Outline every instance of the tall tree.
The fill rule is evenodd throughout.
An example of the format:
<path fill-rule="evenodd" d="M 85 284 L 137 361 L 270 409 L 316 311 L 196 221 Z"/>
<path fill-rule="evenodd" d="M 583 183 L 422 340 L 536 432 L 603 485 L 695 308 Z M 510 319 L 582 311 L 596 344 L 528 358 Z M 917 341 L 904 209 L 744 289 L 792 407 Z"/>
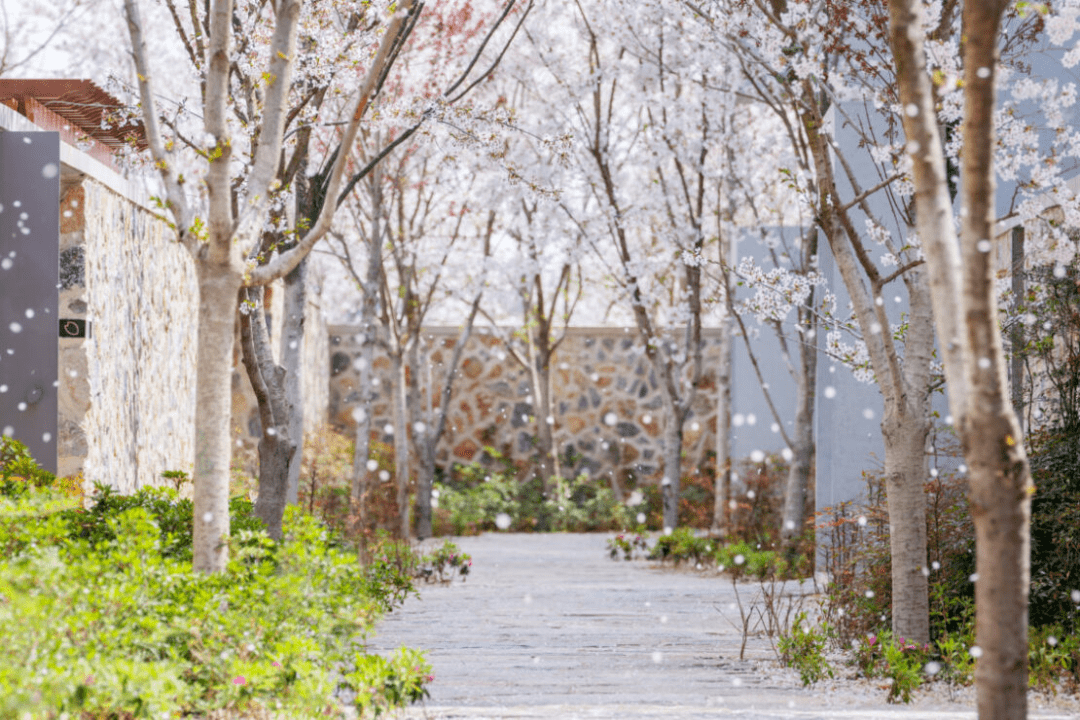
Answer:
<path fill-rule="evenodd" d="M 929 609 L 923 483 L 927 474 L 926 443 L 930 428 L 933 334 L 928 283 L 917 244 L 885 230 L 887 220 L 867 202 L 874 193 L 887 194 L 888 221 L 899 234 L 911 225 L 910 210 L 903 195 L 892 190 L 901 174 L 889 167 L 889 124 L 875 120 L 877 103 L 889 107 L 889 55 L 882 49 L 881 12 L 869 5 L 826 13 L 806 3 L 770 2 L 745 3 L 716 0 L 703 6 L 691 5 L 712 27 L 722 47 L 737 59 L 742 75 L 735 83 L 739 92 L 771 109 L 784 126 L 795 165 L 791 170 L 792 187 L 801 194 L 815 223 L 820 242 L 828 246 L 851 302 L 852 317 L 829 317 L 825 351 L 854 368 L 859 379 L 876 382 L 885 400 L 881 426 L 885 452 L 884 478 L 889 506 L 893 601 L 892 622 L 896 634 L 923 642 L 929 641 Z M 909 301 L 903 333 L 896 332 L 883 297 L 888 285 L 898 280 L 904 284 Z M 871 180 L 856 174 L 851 154 L 870 152 L 878 177 Z M 846 127 L 858 140 L 857 147 L 842 147 L 829 131 Z M 881 260 L 873 258 L 874 248 L 869 241 L 879 242 L 885 251 Z M 854 104 L 838 102 L 838 98 L 854 99 Z M 848 333 L 855 342 L 844 342 Z"/>
<path fill-rule="evenodd" d="M 290 122 L 289 99 L 298 62 L 297 37 L 305 5 L 299 0 L 284 0 L 236 8 L 230 0 L 212 0 L 205 9 L 198 2 L 190 2 L 191 26 L 184 42 L 193 63 L 203 70 L 201 88 L 203 110 L 200 134 L 190 141 L 176 127 L 168 139 L 161 130 L 149 56 L 136 0 L 125 0 L 124 6 L 130 34 L 147 139 L 164 187 L 163 205 L 171 217 L 180 241 L 191 253 L 199 281 L 199 294 L 195 486 L 194 567 L 204 572 L 220 571 L 227 561 L 228 515 L 230 372 L 238 292 L 241 287 L 264 285 L 291 272 L 330 228 L 339 200 L 371 167 L 346 178 L 344 174 L 351 150 L 369 105 L 389 73 L 423 8 L 423 1 L 405 0 L 389 6 L 384 27 L 372 34 L 367 53 L 341 90 L 352 98 L 334 128 L 340 128 L 339 147 L 328 167 L 324 194 L 329 199 L 291 249 L 282 249 L 259 265 L 255 257 L 280 186 L 278 175 L 285 129 Z M 184 140 L 198 156 L 205 184 L 205 207 L 191 189 L 175 158 Z M 261 68 L 250 105 L 230 105 L 232 83 L 241 82 L 236 66 L 250 62 Z M 259 31 L 233 37 L 235 27 L 244 28 L 245 18 L 257 18 Z M 245 145 L 235 127 L 255 128 Z M 437 110 L 429 106 L 409 134 Z"/>
<path fill-rule="evenodd" d="M 995 272 L 990 251 L 996 222 L 994 156 L 995 83 L 999 66 L 998 45 L 1003 13 L 1009 3 L 1002 0 L 963 3 L 964 116 L 962 125 L 960 238 L 955 231 L 943 145 L 936 119 L 934 90 L 927 68 L 922 4 L 911 0 L 890 0 L 890 27 L 915 192 L 918 226 L 927 254 L 936 324 L 940 333 L 951 407 L 969 468 L 972 511 L 976 534 L 976 644 L 982 650 L 975 673 L 980 720 L 1024 718 L 1027 711 L 1027 604 L 1029 573 L 1031 477 L 1019 424 L 1011 405 L 995 293 Z"/>
<path fill-rule="evenodd" d="M 678 525 L 684 425 L 691 416 L 704 371 L 702 276 L 707 245 L 715 241 L 716 156 L 710 152 L 722 139 L 709 114 L 717 93 L 710 74 L 693 61 L 697 37 L 660 3 L 577 3 L 556 22 L 545 15 L 527 28 L 534 67 L 527 81 L 530 128 L 535 134 L 552 137 L 570 130 L 576 139 L 568 158 L 580 178 L 562 193 L 560 204 L 605 265 L 609 277 L 618 287 L 626 313 L 637 327 L 664 409 L 662 489 L 665 527 Z"/>

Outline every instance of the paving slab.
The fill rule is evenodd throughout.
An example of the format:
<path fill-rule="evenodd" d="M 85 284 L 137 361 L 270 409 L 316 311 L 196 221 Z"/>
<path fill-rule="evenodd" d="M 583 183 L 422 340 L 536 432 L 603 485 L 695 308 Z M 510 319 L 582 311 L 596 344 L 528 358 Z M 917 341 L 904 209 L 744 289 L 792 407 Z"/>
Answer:
<path fill-rule="evenodd" d="M 380 622 L 370 643 L 373 650 L 388 651 L 403 645 L 427 650 L 436 674 L 427 703 L 407 710 L 405 717 L 438 719 L 499 718 L 527 720 L 585 718 L 641 720 L 648 718 L 743 718 L 747 720 L 849 718 L 924 720 L 975 717 L 970 697 L 955 702 L 926 697 L 912 706 L 884 705 L 886 690 L 868 683 L 840 682 L 804 689 L 793 672 L 778 665 L 768 637 L 762 632 L 749 637 L 741 660 L 742 633 L 735 590 L 728 579 L 713 572 L 674 571 L 643 562 L 610 561 L 605 552 L 607 534 L 500 534 L 454 539 L 473 559 L 473 570 L 465 583 L 422 586 L 420 597 L 411 599 Z M 1030 715 L 1051 720 L 1080 718 L 1077 713 L 1053 707 Z M 737 589 L 744 606 L 757 587 L 748 583 Z"/>

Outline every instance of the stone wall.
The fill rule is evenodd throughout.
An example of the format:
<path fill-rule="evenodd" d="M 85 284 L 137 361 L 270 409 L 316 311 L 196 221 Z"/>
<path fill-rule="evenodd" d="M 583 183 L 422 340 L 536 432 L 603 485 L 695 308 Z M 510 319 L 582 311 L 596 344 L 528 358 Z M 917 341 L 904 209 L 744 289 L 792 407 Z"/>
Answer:
<path fill-rule="evenodd" d="M 86 479 L 108 483 L 123 492 L 160 482 L 160 472 L 171 469 L 190 470 L 194 455 L 193 438 L 197 302 L 198 296 L 194 265 L 165 223 L 141 206 L 85 176 L 65 183 L 61 192 L 61 232 L 60 317 L 87 319 L 89 330 L 87 338 L 62 338 L 59 342 L 60 367 L 59 470 L 63 476 L 82 472 Z"/>
<path fill-rule="evenodd" d="M 554 435 L 566 475 L 586 472 L 593 476 L 618 477 L 621 487 L 629 477 L 655 483 L 662 475 L 662 432 L 665 419 L 657 381 L 636 331 L 619 328 L 572 328 L 553 360 Z M 442 465 L 479 459 L 483 446 L 492 446 L 516 460 L 525 461 L 532 455 L 535 422 L 530 374 L 509 355 L 498 336 L 477 332 L 471 338 L 463 356 L 446 429 L 437 454 Z M 360 352 L 356 327 L 330 326 L 330 422 L 341 431 L 354 432 L 353 410 L 359 398 L 359 373 L 354 363 Z M 716 331 L 706 333 L 706 374 L 684 432 L 685 474 L 706 464 L 707 452 L 715 447 L 716 409 L 715 374 L 719 337 Z M 459 330 L 451 328 L 434 328 L 424 331 L 424 350 L 428 379 L 438 388 L 445 376 L 444 363 L 449 360 Z M 392 417 L 390 363 L 386 356 L 377 356 L 374 365 L 377 375 L 373 413 L 376 439 L 391 443 L 393 436 L 385 431 Z"/>
<path fill-rule="evenodd" d="M 63 318 L 85 319 L 91 328 L 88 337 L 59 339 L 59 475 L 83 474 L 87 480 L 105 482 L 124 492 L 161 482 L 160 473 L 165 470 L 191 471 L 194 457 L 194 437 L 198 291 L 194 264 L 166 224 L 139 204 L 82 175 L 68 174 L 61 190 L 60 281 L 60 313 Z M 330 363 L 316 277 L 308 294 L 303 355 L 306 429 L 316 430 L 326 422 Z M 238 463 L 255 473 L 254 450 L 259 432 L 253 394 L 239 359 L 237 343 L 234 375 L 233 424 L 240 442 L 235 449 Z M 280 337 L 280 310 L 274 336 Z"/>

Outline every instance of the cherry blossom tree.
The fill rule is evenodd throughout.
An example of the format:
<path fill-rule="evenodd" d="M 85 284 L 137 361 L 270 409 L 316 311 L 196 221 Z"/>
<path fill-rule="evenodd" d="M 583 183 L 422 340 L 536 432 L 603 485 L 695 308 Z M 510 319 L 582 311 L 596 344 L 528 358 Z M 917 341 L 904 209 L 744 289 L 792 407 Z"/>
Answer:
<path fill-rule="evenodd" d="M 929 21 L 920 2 L 890 0 L 890 30 L 916 205 L 919 231 L 925 242 L 936 322 L 942 342 L 950 405 L 968 465 L 976 536 L 976 644 L 982 650 L 975 672 L 979 718 L 1023 718 L 1027 710 L 1027 602 L 1030 568 L 1029 551 L 1030 495 L 1034 490 L 1019 423 L 1010 401 L 1003 342 L 998 320 L 996 274 L 991 252 L 998 212 L 995 202 L 996 174 L 1011 180 L 1023 166 L 1040 162 L 1039 144 L 1010 122 L 1010 103 L 999 109 L 996 90 L 1009 73 L 1002 70 L 1003 27 L 1009 19 L 1008 2 L 963 3 L 962 13 L 963 49 L 943 62 L 925 33 Z M 1064 186 L 1060 171 L 1062 157 L 1076 156 L 1074 129 L 1063 128 L 1066 152 L 1052 155 L 1032 172 L 1029 188 L 1056 195 L 1071 225 L 1075 227 L 1077 203 Z M 930 70 L 963 78 L 962 119 L 958 137 L 947 143 L 940 133 L 938 98 Z M 1076 30 L 1080 7 L 1067 2 L 1049 22 L 1053 41 L 1066 42 Z M 958 236 L 953 210 L 947 162 L 959 159 L 961 186 Z M 1042 98 L 1050 124 L 1061 123 L 1057 83 L 1050 81 L 1051 90 Z M 1024 77 L 1010 88 L 1013 100 L 1031 96 L 1034 80 Z M 1030 148 L 1026 160 L 1013 157 L 1018 144 Z M 1064 59 L 1074 66 L 1080 54 L 1075 48 Z M 1070 241 L 1058 250 L 1071 255 L 1075 250 Z M 1028 213 L 1037 198 L 1026 198 Z M 951 98 L 954 110 L 961 98 Z"/>
<path fill-rule="evenodd" d="M 710 112 L 720 100 L 709 69 L 700 62 L 695 24 L 686 22 L 680 8 L 659 3 L 581 3 L 546 10 L 559 13 L 559 22 L 544 14 L 528 26 L 529 54 L 535 68 L 528 78 L 528 113 L 534 134 L 551 137 L 571 130 L 575 139 L 570 161 L 580 176 L 577 187 L 565 191 L 560 203 L 606 266 L 639 332 L 662 397 L 664 409 L 663 460 L 664 525 L 677 526 L 681 476 L 683 428 L 704 375 L 702 281 L 706 247 L 715 240 L 717 177 L 712 150 L 723 141 Z"/>
<path fill-rule="evenodd" d="M 922 641 L 930 640 L 923 482 L 928 473 L 925 449 L 930 428 L 933 334 L 928 283 L 915 235 L 905 231 L 913 225 L 906 186 L 895 187 L 901 175 L 895 167 L 888 116 L 879 121 L 876 106 L 888 107 L 891 72 L 880 12 L 870 5 L 851 7 L 844 3 L 764 2 L 742 3 L 720 1 L 694 7 L 741 66 L 740 90 L 772 110 L 783 124 L 796 165 L 791 171 L 792 183 L 806 205 L 805 217 L 813 217 L 820 240 L 828 246 L 853 307 L 851 318 L 829 313 L 825 351 L 856 369 L 856 377 L 876 382 L 884 398 L 882 433 L 885 449 L 884 477 L 889 505 L 893 600 L 892 626 L 897 634 Z M 905 325 L 890 320 L 884 297 L 885 287 L 898 280 L 904 284 L 909 299 Z M 866 152 L 863 148 L 879 148 L 873 159 L 878 176 L 872 180 L 856 175 L 850 153 Z M 876 193 L 888 194 L 889 217 L 883 217 L 867 200 Z M 833 137 L 842 127 L 858 138 L 857 147 L 842 147 Z M 873 258 L 876 245 L 885 251 L 881 260 Z"/>
<path fill-rule="evenodd" d="M 59 36 L 63 37 L 72 25 L 83 20 L 88 13 L 91 3 L 79 0 L 66 0 L 52 4 L 30 4 L 19 9 L 18 13 L 12 12 L 14 3 L 9 0 L 0 0 L 0 76 L 7 77 L 36 70 L 36 61 L 43 61 Z"/>
<path fill-rule="evenodd" d="M 338 24 L 356 15 L 370 19 L 366 43 L 345 32 L 329 38 L 331 57 L 343 52 L 353 58 L 352 69 L 334 88 L 349 99 L 333 125 L 341 133 L 326 176 L 323 205 L 309 226 L 299 229 L 296 245 L 258 261 L 267 226 L 282 198 L 279 171 L 286 128 L 299 117 L 310 123 L 314 118 L 290 110 L 293 93 L 312 96 L 318 89 L 294 81 L 302 77 L 301 52 L 318 46 L 325 36 L 298 38 L 312 6 L 296 0 L 234 4 L 229 0 L 189 4 L 190 19 L 176 22 L 188 30 L 183 43 L 193 64 L 199 71 L 202 114 L 200 135 L 188 139 L 178 126 L 168 136 L 161 129 L 151 65 L 136 0 L 124 0 L 137 74 L 142 114 L 151 151 L 164 188 L 163 205 L 196 265 L 200 294 L 196 429 L 194 567 L 203 571 L 221 571 L 227 559 L 230 371 L 237 297 L 241 287 L 261 286 L 291 272 L 330 228 L 339 200 L 364 174 L 344 175 L 353 145 L 370 104 L 385 83 L 423 9 L 423 3 L 406 0 L 382 8 L 366 2 L 335 9 Z M 200 157 L 201 181 L 195 189 L 175 159 L 183 144 Z M 319 54 L 304 55 L 317 67 Z M 419 114 L 425 119 L 436 111 L 431 107 Z"/>
<path fill-rule="evenodd" d="M 390 172 L 372 189 L 365 204 L 356 210 L 355 236 L 362 242 L 362 249 L 349 247 L 354 244 L 345 234 L 338 234 L 337 256 L 364 296 L 364 309 L 375 317 L 382 331 L 365 344 L 361 369 L 370 368 L 371 345 L 381 345 L 391 363 L 393 422 L 399 534 L 410 537 L 408 490 L 411 478 L 417 478 L 417 535 L 422 538 L 431 537 L 431 492 L 435 469 L 435 449 L 444 429 L 452 379 L 471 330 L 483 292 L 482 280 L 474 283 L 465 322 L 446 371 L 446 381 L 439 391 L 425 385 L 423 350 L 423 328 L 430 308 L 449 299 L 445 281 L 450 276 L 468 277 L 470 266 L 483 268 L 483 259 L 489 254 L 494 215 L 471 212 L 469 185 L 455 182 L 461 170 L 441 149 L 413 147 L 399 157 L 390 157 Z M 464 246 L 477 239 L 482 248 L 479 262 Z M 356 462 L 366 465 L 368 458 L 357 453 Z M 433 405 L 433 393 L 439 396 L 438 412 Z M 361 318 L 366 330 L 372 318 Z M 356 466 L 356 475 L 365 470 Z M 416 464 L 411 461 L 415 449 Z"/>

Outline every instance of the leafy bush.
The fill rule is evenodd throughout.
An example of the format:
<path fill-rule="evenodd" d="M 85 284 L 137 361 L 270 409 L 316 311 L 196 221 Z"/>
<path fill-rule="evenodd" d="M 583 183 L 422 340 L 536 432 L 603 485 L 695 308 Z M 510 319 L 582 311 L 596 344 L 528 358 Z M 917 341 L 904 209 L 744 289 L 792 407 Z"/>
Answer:
<path fill-rule="evenodd" d="M 610 557 L 614 560 L 618 559 L 619 555 L 623 555 L 624 560 L 629 561 L 633 560 L 635 556 L 648 554 L 648 545 L 647 541 L 643 535 L 643 528 L 639 528 L 639 530 L 631 536 L 620 534 L 608 540 L 607 546 Z"/>
<path fill-rule="evenodd" d="M 661 535 L 656 541 L 649 555 L 649 559 L 664 561 L 670 560 L 677 565 L 683 562 L 692 562 L 696 564 L 711 558 L 713 543 L 707 538 L 697 536 L 691 528 L 678 528 L 667 534 Z"/>
<path fill-rule="evenodd" d="M 392 659 L 372 660 L 357 642 L 380 612 L 394 606 L 401 581 L 392 575 L 358 571 L 356 557 L 334 546 L 325 527 L 291 507 L 286 513 L 284 541 L 277 545 L 257 529 L 240 529 L 232 539 L 228 571 L 210 576 L 191 572 L 183 528 L 190 525 L 190 506 L 171 490 L 146 491 L 126 500 L 98 488 L 96 506 L 83 512 L 75 500 L 48 489 L 31 489 L 0 497 L 0 631 L 0 717 L 54 717 L 66 713 L 84 717 L 130 717 L 200 714 L 219 709 L 242 713 L 273 711 L 289 717 L 320 717 L 346 698 L 370 714 L 421 698 L 431 670 L 420 654 L 405 649 Z M 239 517 L 251 510 L 234 502 Z"/>
<path fill-rule="evenodd" d="M 471 535 L 493 530 L 585 532 L 624 529 L 630 526 L 630 511 L 615 499 L 611 489 L 582 475 L 571 479 L 553 478 L 546 498 L 542 493 L 538 477 L 519 483 L 511 469 L 491 472 L 477 463 L 457 467 L 456 479 L 436 483 L 434 496 L 437 506 L 433 520 L 435 535 Z"/>
<path fill-rule="evenodd" d="M 163 556 L 191 562 L 193 516 L 192 500 L 180 498 L 174 489 L 149 487 L 140 489 L 129 495 L 120 494 L 108 485 L 96 483 L 88 509 L 77 508 L 65 512 L 72 539 L 86 540 L 93 546 L 114 541 L 116 537 L 111 519 L 130 509 L 141 508 L 145 510 L 160 530 L 160 551 Z M 244 497 L 232 497 L 229 502 L 231 534 L 239 538 L 264 528 L 263 522 L 253 514 L 253 504 Z"/>
<path fill-rule="evenodd" d="M 464 580 L 468 575 L 472 566 L 472 559 L 470 554 L 461 551 L 457 544 L 446 541 L 431 553 L 423 556 L 420 574 L 419 576 L 430 582 L 451 582 L 456 575 Z"/>
<path fill-rule="evenodd" d="M 781 632 L 777 648 L 782 662 L 786 665 L 794 668 L 798 673 L 804 685 L 810 685 L 826 678 L 834 676 L 833 669 L 824 654 L 826 634 L 807 623 L 805 613 L 799 612 L 789 630 Z"/>
<path fill-rule="evenodd" d="M 1045 626 L 1029 631 L 1029 686 L 1046 691 L 1054 691 L 1060 683 L 1075 693 L 1080 685 L 1080 637 L 1072 633 L 1067 633 L 1062 626 Z"/>
<path fill-rule="evenodd" d="M 55 487 L 74 497 L 82 497 L 82 475 L 59 479 L 53 474 L 41 468 L 33 458 L 24 444 L 8 436 L 0 436 L 0 496 L 9 497 L 27 493 L 32 488 Z"/>

